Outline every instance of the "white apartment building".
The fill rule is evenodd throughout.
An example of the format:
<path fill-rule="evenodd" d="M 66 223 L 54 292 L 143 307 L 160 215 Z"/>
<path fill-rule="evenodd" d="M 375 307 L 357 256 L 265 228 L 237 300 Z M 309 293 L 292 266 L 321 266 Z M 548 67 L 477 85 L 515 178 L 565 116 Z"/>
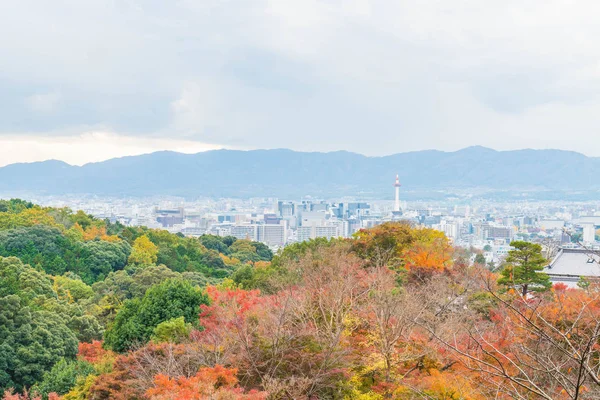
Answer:
<path fill-rule="evenodd" d="M 258 225 L 247 224 L 247 225 L 231 225 L 230 235 L 235 237 L 238 239 L 248 239 L 252 241 L 258 241 Z"/>
<path fill-rule="evenodd" d="M 266 244 L 271 247 L 281 247 L 285 245 L 287 241 L 287 230 L 285 224 L 267 224 L 263 225 L 258 225 L 258 231 L 257 229 L 258 236 L 257 240 Z"/>

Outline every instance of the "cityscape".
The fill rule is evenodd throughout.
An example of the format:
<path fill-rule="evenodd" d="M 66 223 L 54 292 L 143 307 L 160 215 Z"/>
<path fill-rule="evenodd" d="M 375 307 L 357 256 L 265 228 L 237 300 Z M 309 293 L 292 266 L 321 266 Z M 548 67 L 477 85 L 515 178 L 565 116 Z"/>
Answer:
<path fill-rule="evenodd" d="M 482 251 L 488 265 L 499 265 L 510 249 L 510 244 L 514 239 L 543 243 L 552 258 L 559 249 L 575 249 L 584 247 L 589 250 L 600 249 L 598 228 L 600 224 L 600 202 L 594 201 L 571 202 L 565 201 L 509 201 L 495 202 L 488 199 L 475 200 L 466 198 L 453 201 L 402 201 L 400 181 L 396 178 L 389 187 L 394 200 L 320 199 L 309 197 L 296 200 L 272 198 L 237 199 L 233 198 L 188 200 L 169 196 L 146 198 L 107 198 L 96 196 L 70 196 L 34 197 L 33 202 L 54 207 L 66 207 L 84 211 L 98 218 L 120 223 L 126 226 L 145 226 L 191 237 L 199 237 L 203 235 L 229 236 L 264 243 L 275 252 L 290 244 L 318 238 L 349 238 L 359 230 L 371 228 L 386 222 L 405 221 L 417 226 L 432 228 L 443 232 L 455 246 Z"/>

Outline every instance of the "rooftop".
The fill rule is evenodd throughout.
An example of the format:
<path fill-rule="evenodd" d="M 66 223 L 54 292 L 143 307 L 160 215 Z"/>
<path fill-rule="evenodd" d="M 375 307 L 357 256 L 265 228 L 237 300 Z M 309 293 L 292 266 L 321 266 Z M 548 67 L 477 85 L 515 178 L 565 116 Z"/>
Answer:
<path fill-rule="evenodd" d="M 552 261 L 547 268 L 545 268 L 544 272 L 552 276 L 569 276 L 578 277 L 582 276 L 589 277 L 600 277 L 600 255 L 585 249 L 561 249 L 557 255 Z"/>

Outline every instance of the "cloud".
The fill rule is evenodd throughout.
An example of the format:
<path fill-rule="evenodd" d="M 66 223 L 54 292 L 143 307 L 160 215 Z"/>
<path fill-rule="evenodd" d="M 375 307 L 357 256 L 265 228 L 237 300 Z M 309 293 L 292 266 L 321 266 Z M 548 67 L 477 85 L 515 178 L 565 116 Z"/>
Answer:
<path fill-rule="evenodd" d="M 207 143 L 230 147 L 257 148 L 287 147 L 299 150 L 349 150 L 373 155 L 430 148 L 449 150 L 476 144 L 503 149 L 561 147 L 600 156 L 600 137 L 597 133 L 600 85 L 600 24 L 596 24 L 600 3 L 592 1 L 567 2 L 563 0 L 445 1 L 333 0 L 178 1 L 172 2 L 125 0 L 116 2 L 59 0 L 49 3 L 36 0 L 11 0 L 0 2 L 0 137 L 55 137 L 56 143 L 90 130 L 119 132 L 121 136 Z"/>
<path fill-rule="evenodd" d="M 0 137 L 0 167 L 17 162 L 29 162 L 56 159 L 62 160 L 73 165 L 81 165 L 91 162 L 103 161 L 111 158 L 151 153 L 162 150 L 168 150 L 186 153 L 193 153 L 220 148 L 220 146 L 212 145 L 188 140 L 157 138 L 146 138 L 131 136 L 124 136 L 109 132 L 88 132 L 83 134 L 74 136 L 47 136 L 25 135 L 14 136 L 10 135 Z"/>

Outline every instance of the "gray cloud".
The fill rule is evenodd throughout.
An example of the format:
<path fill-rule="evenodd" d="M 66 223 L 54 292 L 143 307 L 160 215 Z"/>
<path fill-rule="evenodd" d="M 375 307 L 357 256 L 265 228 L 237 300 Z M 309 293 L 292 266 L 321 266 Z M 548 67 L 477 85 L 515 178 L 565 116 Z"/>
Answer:
<path fill-rule="evenodd" d="M 600 156 L 600 136 L 596 133 L 600 120 L 600 49 L 595 42 L 600 33 L 596 18 L 600 4 L 592 1 L 568 2 L 560 0 L 444 1 L 334 0 L 330 1 L 304 0 L 197 1 L 73 0 L 7 0 L 0 3 L 0 135 L 77 135 L 92 128 L 133 136 L 190 140 L 244 148 L 287 147 L 302 150 L 350 150 L 373 155 L 428 148 L 452 150 L 477 143 L 501 149 L 528 147 L 561 147 Z"/>

